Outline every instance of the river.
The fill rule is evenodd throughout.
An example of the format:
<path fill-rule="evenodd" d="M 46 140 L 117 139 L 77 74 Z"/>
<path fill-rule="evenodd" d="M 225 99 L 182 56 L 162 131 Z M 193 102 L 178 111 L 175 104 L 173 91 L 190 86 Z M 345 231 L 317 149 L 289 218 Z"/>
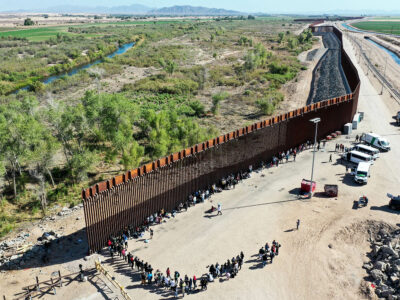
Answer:
<path fill-rule="evenodd" d="M 40 81 L 44 83 L 44 84 L 48 84 L 64 76 L 72 76 L 78 73 L 79 71 L 84 70 L 101 63 L 104 62 L 104 58 L 103 58 L 96 60 L 88 64 L 79 66 L 67 72 L 52 76 L 46 78 Z M 106 56 L 106 58 L 112 58 L 118 55 L 124 54 L 126 52 L 130 49 L 135 45 L 135 42 L 131 42 L 123 45 L 117 49 L 117 50 Z M 20 91 L 29 89 L 30 85 L 21 88 L 13 92 L 14 94 L 19 92 Z"/>

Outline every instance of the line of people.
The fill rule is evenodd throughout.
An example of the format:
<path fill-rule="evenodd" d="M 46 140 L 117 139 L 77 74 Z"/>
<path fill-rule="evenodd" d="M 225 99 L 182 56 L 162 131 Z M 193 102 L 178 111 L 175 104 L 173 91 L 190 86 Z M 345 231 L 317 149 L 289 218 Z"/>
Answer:
<path fill-rule="evenodd" d="M 141 285 L 152 284 L 158 287 L 167 290 L 171 290 L 177 298 L 179 291 L 184 298 L 185 294 L 194 293 L 197 289 L 197 284 L 198 280 L 196 275 L 189 278 L 187 274 L 182 278 L 179 272 L 175 271 L 172 277 L 170 268 L 168 267 L 164 275 L 158 268 L 153 274 L 153 267 L 148 263 L 135 256 L 130 252 L 128 252 L 123 239 L 110 239 L 108 242 L 108 248 L 112 259 L 114 259 L 114 253 L 117 252 L 120 258 L 127 262 L 131 269 L 140 272 Z M 242 250 L 240 254 L 221 265 L 219 263 L 209 266 L 209 272 L 200 278 L 200 290 L 207 290 L 207 286 L 209 282 L 214 282 L 216 278 L 224 276 L 228 279 L 236 277 L 243 264 L 244 255 Z"/>
<path fill-rule="evenodd" d="M 183 210 L 187 211 L 188 208 L 206 200 L 210 198 L 212 194 L 220 192 L 224 189 L 228 189 L 235 188 L 235 185 L 239 183 L 243 180 L 251 177 L 251 173 L 253 172 L 253 166 L 249 165 L 248 170 L 240 171 L 235 175 L 233 173 L 222 178 L 217 184 L 213 184 L 207 188 L 202 190 L 199 190 L 189 195 L 187 201 L 183 202 L 178 205 L 170 212 L 165 211 L 163 208 L 147 217 L 141 225 L 137 226 L 130 225 L 125 227 L 119 234 L 119 238 L 123 238 L 126 244 L 128 239 L 132 239 L 143 238 L 146 232 L 150 232 L 150 237 L 152 239 L 154 232 L 149 226 L 160 224 L 168 219 L 175 217 L 177 213 Z M 262 161 L 259 167 L 262 169 L 266 167 L 279 166 L 279 163 L 282 163 L 285 158 L 287 162 L 292 155 L 294 161 L 296 160 L 296 156 L 301 152 L 314 146 L 308 140 L 307 142 L 283 152 L 279 153 L 275 156 L 273 156 L 271 161 L 269 164 Z M 147 238 L 144 242 L 148 242 Z"/>

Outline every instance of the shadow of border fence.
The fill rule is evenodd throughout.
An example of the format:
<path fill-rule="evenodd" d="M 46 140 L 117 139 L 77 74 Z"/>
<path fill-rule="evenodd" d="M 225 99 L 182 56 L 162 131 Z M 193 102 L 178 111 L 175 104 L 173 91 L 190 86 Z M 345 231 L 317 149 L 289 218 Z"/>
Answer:
<path fill-rule="evenodd" d="M 139 167 L 105 181 L 100 182 L 82 191 L 82 195 L 89 248 L 90 253 L 103 249 L 110 235 L 119 233 L 129 225 L 138 226 L 150 215 L 162 209 L 170 211 L 180 203 L 186 201 L 188 195 L 196 191 L 207 188 L 229 174 L 235 174 L 242 170 L 247 170 L 250 165 L 257 167 L 263 162 L 268 162 L 279 152 L 293 148 L 309 140 L 313 140 L 314 126 L 309 120 L 316 117 L 321 117 L 318 138 L 323 139 L 329 134 L 337 130 L 341 130 L 344 124 L 352 121 L 353 117 L 357 110 L 360 85 L 359 77 L 356 69 L 341 45 L 341 64 L 352 92 L 346 95 L 312 104 L 306 106 L 236 130 L 190 147 Z M 332 31 L 342 43 L 342 34 L 337 28 L 330 26 L 311 26 L 312 32 Z"/>

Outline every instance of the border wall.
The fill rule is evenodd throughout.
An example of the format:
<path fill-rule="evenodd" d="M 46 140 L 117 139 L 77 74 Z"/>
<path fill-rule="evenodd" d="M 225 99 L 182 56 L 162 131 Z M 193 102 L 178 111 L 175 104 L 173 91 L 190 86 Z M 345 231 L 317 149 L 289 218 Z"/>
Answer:
<path fill-rule="evenodd" d="M 341 130 L 344 124 L 350 122 L 357 110 L 360 83 L 357 71 L 342 47 L 342 66 L 350 86 L 352 93 L 306 106 L 228 133 L 182 150 L 105 181 L 99 183 L 82 191 L 87 236 L 90 252 L 98 251 L 104 247 L 109 236 L 120 232 L 129 225 L 138 226 L 151 214 L 163 209 L 170 211 L 182 202 L 187 200 L 188 195 L 200 189 L 205 189 L 227 175 L 248 169 L 249 165 L 258 166 L 263 162 L 271 162 L 272 156 L 280 152 L 297 146 L 309 140 L 313 140 L 314 126 L 309 120 L 315 117 L 321 117 L 318 135 L 319 140 L 337 130 Z M 334 32 L 342 42 L 341 32 L 331 26 L 323 27 L 312 27 L 313 31 L 329 30 Z"/>

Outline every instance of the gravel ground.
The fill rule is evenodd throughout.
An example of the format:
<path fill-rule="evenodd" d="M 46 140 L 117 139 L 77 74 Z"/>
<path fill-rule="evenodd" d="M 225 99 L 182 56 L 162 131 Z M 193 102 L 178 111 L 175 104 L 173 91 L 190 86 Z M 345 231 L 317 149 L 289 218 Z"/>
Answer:
<path fill-rule="evenodd" d="M 314 71 L 313 79 L 309 96 L 307 103 L 309 104 L 336 97 L 342 96 L 351 92 L 341 66 L 341 54 L 340 50 L 341 46 L 340 42 L 334 33 L 328 32 L 330 33 L 323 33 L 317 34 L 322 36 L 324 45 L 328 50 L 320 60 Z"/>

